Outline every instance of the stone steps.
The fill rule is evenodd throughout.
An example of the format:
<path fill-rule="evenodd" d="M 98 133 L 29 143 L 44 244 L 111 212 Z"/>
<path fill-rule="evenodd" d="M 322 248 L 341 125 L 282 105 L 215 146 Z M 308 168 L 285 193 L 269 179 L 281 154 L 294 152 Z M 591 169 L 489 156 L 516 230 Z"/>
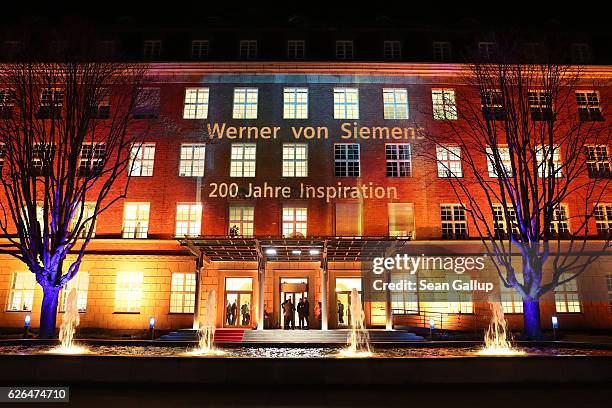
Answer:
<path fill-rule="evenodd" d="M 214 343 L 221 343 L 228 342 L 237 343 L 242 342 L 245 331 L 244 329 L 224 329 L 220 328 L 215 330 Z M 171 332 L 165 335 L 160 336 L 158 340 L 167 341 L 183 341 L 198 342 L 198 331 L 193 329 L 182 329 Z"/>

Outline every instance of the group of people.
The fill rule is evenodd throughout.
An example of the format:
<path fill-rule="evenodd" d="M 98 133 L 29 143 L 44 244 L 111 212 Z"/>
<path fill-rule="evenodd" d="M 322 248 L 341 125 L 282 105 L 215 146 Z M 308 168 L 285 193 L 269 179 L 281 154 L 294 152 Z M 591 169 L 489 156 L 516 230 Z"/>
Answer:
<path fill-rule="evenodd" d="M 226 319 L 227 325 L 231 326 L 236 325 L 237 314 L 238 308 L 235 300 L 232 302 L 228 302 L 226 309 Z M 246 326 L 250 324 L 250 307 L 248 303 L 244 303 L 240 308 L 241 318 L 241 325 Z"/>
<path fill-rule="evenodd" d="M 283 315 L 284 319 L 284 329 L 295 329 L 295 311 L 297 310 L 299 325 L 299 329 L 308 329 L 309 324 L 309 320 L 310 306 L 307 298 L 302 298 L 301 297 L 296 307 L 292 300 L 289 296 L 282 304 Z"/>

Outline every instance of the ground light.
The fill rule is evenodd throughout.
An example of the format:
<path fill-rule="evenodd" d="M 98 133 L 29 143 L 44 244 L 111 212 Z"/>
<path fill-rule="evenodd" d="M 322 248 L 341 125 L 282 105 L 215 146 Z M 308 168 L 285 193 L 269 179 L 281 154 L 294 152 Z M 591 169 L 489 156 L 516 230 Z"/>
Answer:
<path fill-rule="evenodd" d="M 29 335 L 29 331 L 31 319 L 31 317 L 29 314 L 25 316 L 24 323 L 24 338 L 27 338 Z"/>
<path fill-rule="evenodd" d="M 433 340 L 433 334 L 435 327 L 435 323 L 434 319 L 430 319 L 429 321 L 430 335 L 430 340 Z"/>
<path fill-rule="evenodd" d="M 266 255 L 268 255 L 272 256 L 276 255 L 277 252 L 276 251 L 274 248 L 269 248 L 265 250 Z"/>
<path fill-rule="evenodd" d="M 155 327 L 155 318 L 153 317 L 151 317 L 149 321 L 149 325 L 150 337 L 152 341 L 154 339 Z"/>
<path fill-rule="evenodd" d="M 557 337 L 558 321 L 558 320 L 557 316 L 553 316 L 551 317 L 552 323 L 553 333 L 553 337 L 556 341 Z"/>

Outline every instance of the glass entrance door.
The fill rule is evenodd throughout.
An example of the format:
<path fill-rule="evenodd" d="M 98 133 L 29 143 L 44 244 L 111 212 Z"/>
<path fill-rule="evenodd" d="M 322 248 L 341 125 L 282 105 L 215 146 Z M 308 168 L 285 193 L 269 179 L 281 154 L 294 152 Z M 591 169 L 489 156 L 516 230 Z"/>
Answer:
<path fill-rule="evenodd" d="M 281 278 L 280 283 L 280 327 L 284 329 L 293 327 L 294 328 L 299 326 L 299 317 L 297 309 L 300 299 L 306 300 L 308 296 L 308 282 L 307 278 Z"/>
<path fill-rule="evenodd" d="M 252 327 L 252 278 L 226 278 L 225 302 L 224 327 Z"/>

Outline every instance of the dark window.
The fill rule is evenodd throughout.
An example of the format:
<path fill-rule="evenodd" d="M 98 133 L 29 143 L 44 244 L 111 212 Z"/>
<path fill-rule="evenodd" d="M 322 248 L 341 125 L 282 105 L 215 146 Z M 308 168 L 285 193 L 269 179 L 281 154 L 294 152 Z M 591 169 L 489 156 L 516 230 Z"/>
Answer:
<path fill-rule="evenodd" d="M 599 98 L 599 93 L 595 91 L 576 91 L 576 100 L 578 109 L 579 117 L 581 121 L 603 121 L 604 119 L 601 110 Z"/>
<path fill-rule="evenodd" d="M 546 91 L 538 91 L 529 91 L 528 94 L 529 103 L 531 118 L 531 120 L 536 121 L 548 121 L 553 119 L 552 97 L 550 93 Z"/>
<path fill-rule="evenodd" d="M 63 89 L 47 88 L 42 90 L 40 98 L 40 103 L 38 112 L 37 117 L 40 119 L 50 119 L 60 117 L 61 113 L 61 108 L 63 105 L 64 93 Z"/>
<path fill-rule="evenodd" d="M 141 88 L 138 93 L 138 94 L 133 112 L 134 119 L 146 119 L 157 118 L 159 117 L 160 99 L 160 88 Z"/>
<path fill-rule="evenodd" d="M 487 120 L 506 120 L 506 113 L 503 104 L 503 99 L 501 91 L 497 90 L 490 90 L 486 91 L 483 91 L 481 95 L 483 117 Z"/>

